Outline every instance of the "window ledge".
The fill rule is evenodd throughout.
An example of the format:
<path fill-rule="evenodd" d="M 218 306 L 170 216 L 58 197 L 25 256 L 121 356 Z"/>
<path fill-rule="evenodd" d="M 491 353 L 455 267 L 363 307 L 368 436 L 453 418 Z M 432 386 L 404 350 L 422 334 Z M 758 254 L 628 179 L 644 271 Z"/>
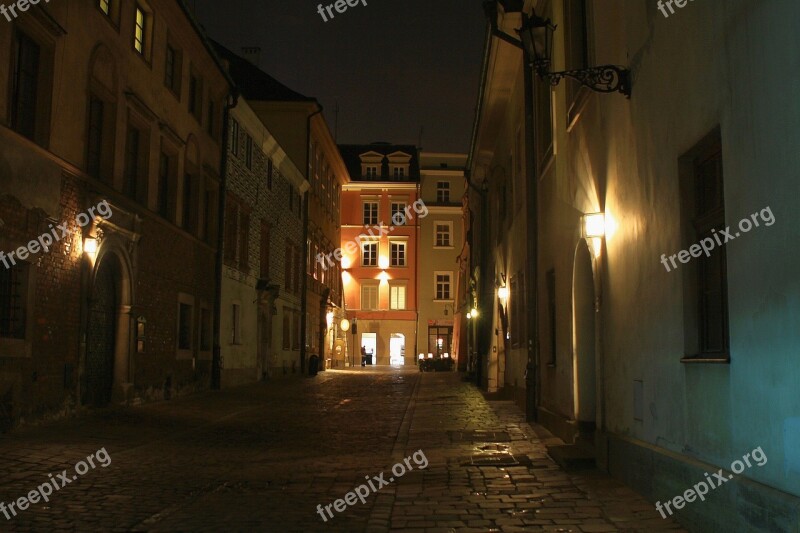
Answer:
<path fill-rule="evenodd" d="M 692 355 L 690 356 L 685 356 L 681 359 L 681 363 L 688 364 L 730 364 L 730 357 L 731 356 L 727 355 L 716 357 L 701 355 Z"/>

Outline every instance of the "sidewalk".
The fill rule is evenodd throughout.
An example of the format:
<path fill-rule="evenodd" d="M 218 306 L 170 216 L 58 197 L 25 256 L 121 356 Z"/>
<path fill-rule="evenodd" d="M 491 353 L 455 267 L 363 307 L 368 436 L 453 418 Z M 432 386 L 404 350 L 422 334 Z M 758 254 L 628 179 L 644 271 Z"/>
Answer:
<path fill-rule="evenodd" d="M 368 533 L 390 530 L 399 533 L 485 532 L 489 531 L 634 532 L 683 531 L 675 522 L 662 519 L 653 506 L 628 488 L 599 471 L 566 474 L 548 457 L 544 446 L 513 402 L 487 401 L 475 387 L 461 381 L 459 375 L 447 373 L 426 373 L 422 377 L 406 414 L 407 431 L 402 430 L 392 458 L 396 461 L 420 449 L 424 451 L 431 463 L 426 470 L 413 472 L 379 496 L 370 518 Z"/>

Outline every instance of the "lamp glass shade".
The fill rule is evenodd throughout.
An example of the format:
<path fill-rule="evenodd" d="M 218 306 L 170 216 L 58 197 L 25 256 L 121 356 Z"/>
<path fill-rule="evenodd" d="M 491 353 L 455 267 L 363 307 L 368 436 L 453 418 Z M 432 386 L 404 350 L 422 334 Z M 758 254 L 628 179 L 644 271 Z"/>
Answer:
<path fill-rule="evenodd" d="M 508 299 L 509 294 L 509 290 L 506 286 L 502 286 L 498 288 L 497 294 L 499 299 L 504 301 Z"/>
<path fill-rule="evenodd" d="M 97 253 L 98 243 L 97 238 L 87 237 L 84 241 L 84 252 L 92 255 Z"/>
<path fill-rule="evenodd" d="M 341 330 L 347 332 L 350 328 L 350 321 L 347 319 L 342 319 L 341 323 L 340 321 L 340 326 Z"/>
<path fill-rule="evenodd" d="M 583 232 L 585 238 L 601 238 L 605 236 L 605 226 L 606 226 L 604 213 L 593 213 L 584 215 L 583 220 Z"/>

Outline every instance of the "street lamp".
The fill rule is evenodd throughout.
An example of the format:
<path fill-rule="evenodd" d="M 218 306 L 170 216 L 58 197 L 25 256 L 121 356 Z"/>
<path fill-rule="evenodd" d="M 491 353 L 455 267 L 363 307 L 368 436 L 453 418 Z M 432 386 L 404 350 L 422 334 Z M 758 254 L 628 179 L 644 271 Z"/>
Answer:
<path fill-rule="evenodd" d="M 537 16 L 534 10 L 531 16 L 523 13 L 523 25 L 518 31 L 521 39 L 522 47 L 526 50 L 527 55 L 540 78 L 549 80 L 551 86 L 556 86 L 566 77 L 576 80 L 593 91 L 601 93 L 608 93 L 619 92 L 630 98 L 631 94 L 630 75 L 629 69 L 613 65 L 603 65 L 594 67 L 556 72 L 549 72 L 552 58 L 552 51 L 553 35 L 557 27 L 550 20 Z"/>

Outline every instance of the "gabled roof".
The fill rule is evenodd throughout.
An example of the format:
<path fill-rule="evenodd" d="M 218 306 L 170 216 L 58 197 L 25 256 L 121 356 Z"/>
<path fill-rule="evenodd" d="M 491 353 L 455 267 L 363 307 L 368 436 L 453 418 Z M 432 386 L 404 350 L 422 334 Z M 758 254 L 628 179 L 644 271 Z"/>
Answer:
<path fill-rule="evenodd" d="M 245 99 L 252 101 L 280 101 L 303 102 L 316 102 L 315 98 L 305 96 L 289 88 L 245 59 L 215 41 L 211 41 L 220 57 L 229 63 L 229 72 Z"/>
<path fill-rule="evenodd" d="M 387 181 L 398 182 L 419 182 L 420 177 L 419 164 L 419 156 L 417 147 L 413 145 L 396 145 L 388 143 L 374 143 L 362 145 L 339 145 L 340 152 L 353 182 L 363 181 L 383 182 Z M 396 154 L 401 152 L 411 156 L 409 163 L 409 175 L 398 181 L 389 175 L 389 165 L 388 156 Z M 367 178 L 362 175 L 361 156 L 365 154 L 378 155 L 383 156 L 380 173 L 376 178 Z"/>

